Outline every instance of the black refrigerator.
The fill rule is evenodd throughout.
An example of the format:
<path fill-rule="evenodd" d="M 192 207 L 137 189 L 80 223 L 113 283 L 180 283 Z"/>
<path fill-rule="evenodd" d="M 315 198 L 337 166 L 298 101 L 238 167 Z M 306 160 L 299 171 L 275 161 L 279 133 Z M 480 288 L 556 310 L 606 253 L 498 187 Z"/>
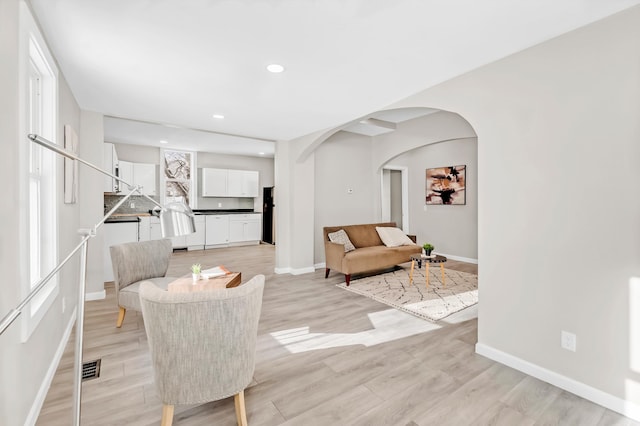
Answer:
<path fill-rule="evenodd" d="M 262 239 L 265 243 L 274 244 L 275 246 L 275 222 L 274 187 L 263 187 L 263 226 Z"/>

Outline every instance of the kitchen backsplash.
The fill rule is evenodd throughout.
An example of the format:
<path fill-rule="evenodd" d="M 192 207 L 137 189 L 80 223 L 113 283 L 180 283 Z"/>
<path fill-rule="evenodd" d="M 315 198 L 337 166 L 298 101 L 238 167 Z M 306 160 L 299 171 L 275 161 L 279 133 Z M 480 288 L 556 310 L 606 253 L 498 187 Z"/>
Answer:
<path fill-rule="evenodd" d="M 137 195 L 133 195 L 114 213 L 118 214 L 141 213 L 148 213 L 149 210 L 157 206 L 145 197 Z M 119 202 L 125 195 L 110 195 L 104 194 L 104 210 L 105 214 Z M 159 197 L 152 197 L 154 200 L 159 201 Z M 132 203 L 134 207 L 131 207 Z"/>

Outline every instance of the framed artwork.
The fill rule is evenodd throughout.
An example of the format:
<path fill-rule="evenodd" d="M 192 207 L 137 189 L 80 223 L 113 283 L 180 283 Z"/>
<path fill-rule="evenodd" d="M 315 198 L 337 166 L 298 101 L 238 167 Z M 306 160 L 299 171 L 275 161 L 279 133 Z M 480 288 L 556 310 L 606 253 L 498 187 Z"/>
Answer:
<path fill-rule="evenodd" d="M 69 158 L 64 158 L 64 202 L 67 204 L 73 204 L 77 202 L 78 196 L 78 162 Z M 77 155 L 78 149 L 78 137 L 73 128 L 69 125 L 64 125 L 64 148 L 69 151 Z"/>
<path fill-rule="evenodd" d="M 458 165 L 456 166 L 450 166 L 426 169 L 426 205 L 466 205 L 466 165 Z"/>

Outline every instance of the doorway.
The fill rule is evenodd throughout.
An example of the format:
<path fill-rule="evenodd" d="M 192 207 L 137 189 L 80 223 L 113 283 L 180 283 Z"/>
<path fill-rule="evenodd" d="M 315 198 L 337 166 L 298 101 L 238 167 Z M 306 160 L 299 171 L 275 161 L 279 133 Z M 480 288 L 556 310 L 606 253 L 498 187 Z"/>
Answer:
<path fill-rule="evenodd" d="M 408 204 L 408 170 L 406 167 L 392 166 L 384 166 L 382 170 L 381 205 L 382 209 L 382 213 L 381 217 L 383 222 L 395 222 L 398 228 L 402 229 L 407 233 L 409 229 Z"/>

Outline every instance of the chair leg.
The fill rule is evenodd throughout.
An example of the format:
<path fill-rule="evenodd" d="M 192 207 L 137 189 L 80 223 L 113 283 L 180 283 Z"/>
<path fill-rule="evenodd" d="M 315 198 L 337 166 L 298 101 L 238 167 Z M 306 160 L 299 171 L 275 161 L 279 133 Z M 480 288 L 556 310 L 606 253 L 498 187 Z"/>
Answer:
<path fill-rule="evenodd" d="M 345 278 L 346 286 L 349 286 L 351 277 L 351 274 L 345 274 Z"/>
<path fill-rule="evenodd" d="M 174 405 L 171 405 L 163 404 L 162 413 L 161 426 L 171 426 L 172 424 L 174 412 Z"/>
<path fill-rule="evenodd" d="M 126 311 L 126 309 L 122 307 L 119 307 L 119 312 L 116 327 L 119 328 L 121 327 L 125 317 Z"/>
<path fill-rule="evenodd" d="M 244 389 L 234 396 L 235 407 L 238 426 L 247 426 L 248 422 L 247 422 L 245 402 L 244 393 Z"/>
<path fill-rule="evenodd" d="M 331 268 L 326 268 L 325 273 L 325 279 L 327 279 L 329 275 L 330 269 Z"/>

